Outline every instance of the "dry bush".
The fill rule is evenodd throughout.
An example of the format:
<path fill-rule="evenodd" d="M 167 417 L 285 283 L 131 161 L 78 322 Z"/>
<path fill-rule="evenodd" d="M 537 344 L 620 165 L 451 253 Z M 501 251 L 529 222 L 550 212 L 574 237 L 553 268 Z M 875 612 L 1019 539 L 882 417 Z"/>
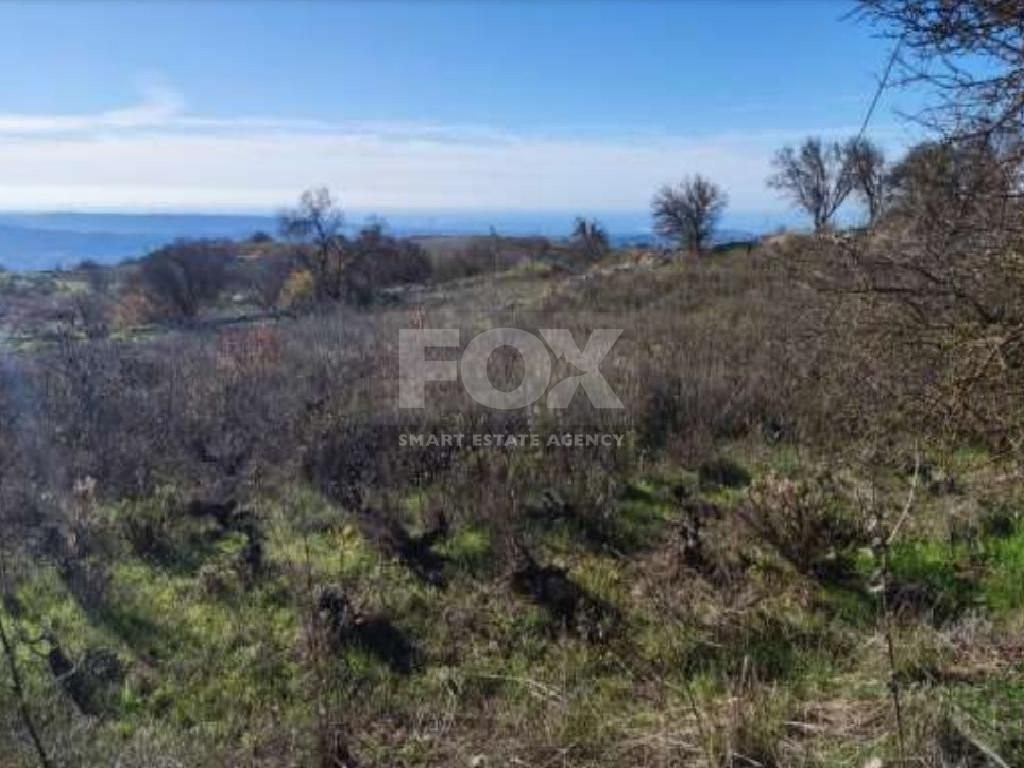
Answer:
<path fill-rule="evenodd" d="M 307 269 L 296 269 L 289 274 L 277 296 L 277 301 L 284 309 L 294 309 L 309 306 L 313 301 L 315 293 L 313 276 Z"/>
<path fill-rule="evenodd" d="M 651 448 L 673 447 L 696 458 L 714 441 L 761 433 L 773 439 L 795 438 L 806 413 L 814 408 L 814 393 L 802 389 L 801 369 L 806 351 L 796 340 L 797 323 L 803 310 L 799 291 L 784 282 L 783 263 L 773 255 L 733 253 L 697 265 L 687 264 L 652 274 L 638 269 L 584 282 L 570 306 L 587 303 L 622 310 L 638 340 L 636 402 L 638 439 Z"/>
<path fill-rule="evenodd" d="M 229 263 L 237 257 L 237 247 L 229 241 L 200 241 L 180 241 L 153 252 L 140 262 L 139 277 L 142 286 L 155 306 L 159 307 L 169 318 L 191 321 L 196 318 L 202 308 L 215 301 L 227 284 Z"/>
<path fill-rule="evenodd" d="M 119 331 L 131 329 L 140 326 L 158 315 L 152 304 L 144 291 L 136 287 L 123 290 L 118 297 L 112 309 L 111 318 L 112 329 Z"/>
<path fill-rule="evenodd" d="M 949 169 L 932 170 L 910 185 L 902 203 L 892 209 L 873 231 L 803 241 L 794 261 L 797 274 L 811 289 L 807 329 L 817 328 L 819 357 L 828 367 L 821 370 L 822 391 L 836 406 L 837 424 L 850 426 L 853 433 L 872 433 L 875 443 L 885 443 L 887 433 L 924 433 L 940 439 L 977 441 L 996 451 L 1019 453 L 1024 437 L 1024 415 L 1013 395 L 1024 386 L 1024 212 L 1008 191 L 1005 165 L 996 162 L 990 169 L 956 173 L 957 182 L 949 185 Z M 992 156 L 970 150 L 968 156 L 987 166 Z M 914 162 L 944 162 L 945 151 L 927 161 L 919 158 Z"/>
<path fill-rule="evenodd" d="M 963 0 L 860 0 L 860 13 L 896 42 L 892 58 L 897 84 L 921 86 L 930 98 L 916 118 L 931 130 L 936 140 L 914 147 L 893 172 L 894 206 L 875 231 L 835 247 L 831 256 L 845 266 L 837 285 L 863 295 L 858 319 L 867 331 L 862 339 L 881 360 L 872 377 L 887 381 L 896 409 L 911 428 L 976 442 L 1020 457 L 1024 426 L 1013 392 L 1020 392 L 1024 336 L 1024 210 L 1021 205 L 1022 121 L 1021 74 L 1022 31 L 1018 3 Z"/>
<path fill-rule="evenodd" d="M 346 291 L 348 300 L 363 305 L 370 303 L 382 290 L 399 285 L 422 283 L 431 278 L 432 266 L 425 250 L 415 242 L 386 235 L 378 225 L 365 228 L 349 246 L 351 253 L 345 274 Z"/>
<path fill-rule="evenodd" d="M 219 493 L 250 486 L 268 473 L 284 476 L 300 462 L 303 431 L 328 396 L 349 395 L 358 388 L 345 386 L 361 374 L 356 362 L 364 349 L 357 339 L 366 327 L 325 317 L 298 321 L 284 333 L 276 326 L 164 335 L 141 342 L 110 340 L 87 342 L 67 338 L 55 347 L 11 360 L 26 407 L 20 419 L 33 421 L 25 430 L 39 446 L 38 453 L 54 488 L 69 488 L 74 478 L 93 476 L 103 497 L 144 496 L 162 482 L 181 481 L 201 492 Z"/>
<path fill-rule="evenodd" d="M 493 236 L 470 238 L 468 242 L 453 250 L 436 250 L 432 254 L 432 274 L 434 281 L 440 283 L 485 274 L 505 271 L 530 260 L 545 258 L 552 246 L 546 238 L 510 238 Z"/>
<path fill-rule="evenodd" d="M 867 524 L 848 504 L 849 490 L 834 474 L 824 472 L 808 479 L 794 480 L 769 475 L 756 481 L 750 490 L 748 499 L 741 511 L 741 516 L 759 540 L 769 544 L 800 573 L 826 579 L 842 578 L 849 567 L 849 558 L 854 550 L 870 542 Z"/>

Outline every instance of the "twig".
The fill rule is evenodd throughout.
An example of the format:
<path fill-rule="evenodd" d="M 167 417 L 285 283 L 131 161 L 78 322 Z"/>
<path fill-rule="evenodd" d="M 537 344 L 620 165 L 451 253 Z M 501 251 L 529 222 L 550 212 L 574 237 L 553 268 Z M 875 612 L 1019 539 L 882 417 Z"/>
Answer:
<path fill-rule="evenodd" d="M 961 738 L 968 742 L 973 748 L 979 752 L 991 763 L 998 768 L 1009 768 L 1009 765 L 997 754 L 989 747 L 972 735 L 960 722 L 953 718 L 950 718 L 950 722 L 957 731 Z"/>
<path fill-rule="evenodd" d="M 897 521 L 887 538 L 880 542 L 881 570 L 882 583 L 880 593 L 880 601 L 883 618 L 888 660 L 890 671 L 889 689 L 892 698 L 897 727 L 897 740 L 900 766 L 906 765 L 905 732 L 899 685 L 896 672 L 895 643 L 892 622 L 888 602 L 888 583 L 889 567 L 888 552 L 900 530 L 908 517 L 914 502 L 920 473 L 920 453 L 915 449 L 915 467 L 908 496 Z"/>
<path fill-rule="evenodd" d="M 905 503 L 900 516 L 889 535 L 885 543 L 886 548 L 891 546 L 900 530 L 907 518 L 914 502 L 918 485 L 920 469 L 920 454 L 915 449 L 915 466 L 907 499 Z"/>

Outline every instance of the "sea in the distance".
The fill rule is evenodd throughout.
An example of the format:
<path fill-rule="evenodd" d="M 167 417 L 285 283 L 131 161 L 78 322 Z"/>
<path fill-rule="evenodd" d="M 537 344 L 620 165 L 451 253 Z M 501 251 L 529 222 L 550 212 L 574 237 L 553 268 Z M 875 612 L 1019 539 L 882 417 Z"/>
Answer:
<path fill-rule="evenodd" d="M 238 214 L 30 212 L 26 213 L 0 213 L 0 267 L 10 270 L 43 270 L 74 266 L 85 260 L 111 264 L 141 256 L 179 238 L 248 238 L 258 231 L 277 236 L 277 216 L 270 214 Z M 389 231 L 396 236 L 488 234 L 493 231 L 503 235 L 541 235 L 555 238 L 569 236 L 575 214 L 551 212 L 461 212 L 393 212 L 382 215 Z M 649 213 L 639 212 L 594 214 L 609 232 L 614 245 L 620 245 L 652 241 Z M 726 220 L 718 236 L 718 240 L 739 240 L 770 230 L 771 224 L 766 216 L 742 216 Z M 346 216 L 347 228 L 354 233 L 363 224 L 371 213 L 353 212 Z"/>

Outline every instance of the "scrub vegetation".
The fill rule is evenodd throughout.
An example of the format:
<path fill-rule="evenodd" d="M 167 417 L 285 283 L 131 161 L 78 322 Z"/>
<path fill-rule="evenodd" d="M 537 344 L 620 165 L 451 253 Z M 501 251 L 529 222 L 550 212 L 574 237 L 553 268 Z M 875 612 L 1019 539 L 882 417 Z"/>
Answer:
<path fill-rule="evenodd" d="M 863 135 L 836 147 L 816 139 L 779 154 L 773 184 L 807 209 L 816 231 L 767 236 L 752 244 L 710 245 L 722 192 L 699 176 L 657 194 L 653 215 L 679 248 L 615 247 L 599 222 L 580 217 L 571 238 L 397 238 L 379 220 L 350 235 L 329 192 L 310 191 L 282 219 L 282 232 L 240 242 L 180 241 L 132 263 L 0 276 L 0 687 L 0 763 L 6 766 L 729 766 L 1024 766 L 1024 211 L 1019 198 L 1020 102 L 978 96 L 1004 92 L 941 79 L 957 120 L 890 165 Z M 443 386 L 424 411 L 393 420 L 398 329 L 504 325 L 508 318 L 564 319 L 570 329 L 628 328 L 601 368 L 626 405 L 624 418 L 580 427 L 581 392 L 563 416 L 540 410 L 453 410 Z M 1020 30 L 1007 3 L 868 0 L 862 10 L 902 40 L 898 69 L 986 49 L 1020 96 Z M 623 439 L 483 444 L 400 440 L 401 434 L 571 434 L 613 432 Z M 832 221 L 837 195 L 860 195 L 870 212 L 870 225 L 842 231 Z M 515 360 L 497 359 L 492 375 L 512 384 L 523 375 Z"/>

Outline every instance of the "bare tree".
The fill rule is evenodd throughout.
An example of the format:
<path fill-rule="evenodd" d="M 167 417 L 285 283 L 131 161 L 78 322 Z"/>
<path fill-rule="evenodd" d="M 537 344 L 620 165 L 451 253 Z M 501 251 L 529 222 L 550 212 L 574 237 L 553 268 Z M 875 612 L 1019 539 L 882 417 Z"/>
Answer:
<path fill-rule="evenodd" d="M 340 300 L 344 294 L 344 275 L 349 257 L 341 231 L 344 223 L 344 216 L 325 187 L 303 191 L 296 208 L 281 212 L 279 219 L 280 232 L 285 237 L 302 242 L 306 247 L 299 253 L 313 277 L 317 301 Z"/>
<path fill-rule="evenodd" d="M 608 252 L 610 244 L 608 233 L 598 221 L 593 219 L 588 220 L 583 217 L 577 217 L 571 238 L 573 243 L 588 262 L 595 262 L 599 260 Z"/>
<path fill-rule="evenodd" d="M 911 85 L 933 97 L 913 119 L 931 130 L 935 139 L 912 148 L 887 176 L 887 211 L 878 227 L 863 236 L 822 245 L 821 261 L 831 258 L 838 270 L 829 290 L 844 293 L 843 310 L 852 313 L 843 326 L 855 333 L 861 368 L 871 373 L 863 391 L 885 393 L 884 400 L 916 429 L 976 441 L 1024 462 L 1024 413 L 1006 405 L 1022 387 L 1024 333 L 1024 209 L 1019 202 L 1024 140 L 1024 18 L 1020 0 L 860 0 L 860 11 L 894 40 L 894 85 Z"/>
<path fill-rule="evenodd" d="M 142 261 L 140 275 L 145 290 L 149 297 L 171 314 L 181 319 L 190 320 L 194 319 L 203 305 L 216 299 L 227 282 L 227 266 L 234 253 L 234 246 L 231 242 L 202 240 L 194 241 L 182 240 L 153 252 Z"/>
<path fill-rule="evenodd" d="M 818 137 L 808 137 L 797 151 L 788 145 L 776 153 L 773 163 L 777 171 L 767 182 L 769 187 L 779 190 L 812 217 L 815 231 L 819 232 L 828 227 L 834 215 L 853 189 L 854 178 L 842 146 L 837 142 L 826 143 Z"/>
<path fill-rule="evenodd" d="M 660 235 L 675 241 L 692 252 L 701 254 L 710 243 L 719 219 L 727 204 L 727 197 L 720 187 L 700 175 L 685 178 L 676 188 L 667 185 L 660 190 L 652 202 L 655 231 Z"/>
<path fill-rule="evenodd" d="M 924 123 L 946 135 L 961 138 L 982 136 L 1009 137 L 1016 143 L 1024 130 L 1024 18 L 1019 0 L 860 0 L 860 14 L 873 22 L 898 44 L 898 60 L 901 75 L 896 84 L 927 84 L 938 98 L 918 115 Z"/>
<path fill-rule="evenodd" d="M 844 147 L 845 160 L 852 178 L 854 192 L 862 201 L 867 211 L 869 223 L 874 225 L 881 213 L 886 199 L 886 184 L 887 178 L 885 157 L 882 149 L 867 138 L 856 137 L 849 140 Z"/>

